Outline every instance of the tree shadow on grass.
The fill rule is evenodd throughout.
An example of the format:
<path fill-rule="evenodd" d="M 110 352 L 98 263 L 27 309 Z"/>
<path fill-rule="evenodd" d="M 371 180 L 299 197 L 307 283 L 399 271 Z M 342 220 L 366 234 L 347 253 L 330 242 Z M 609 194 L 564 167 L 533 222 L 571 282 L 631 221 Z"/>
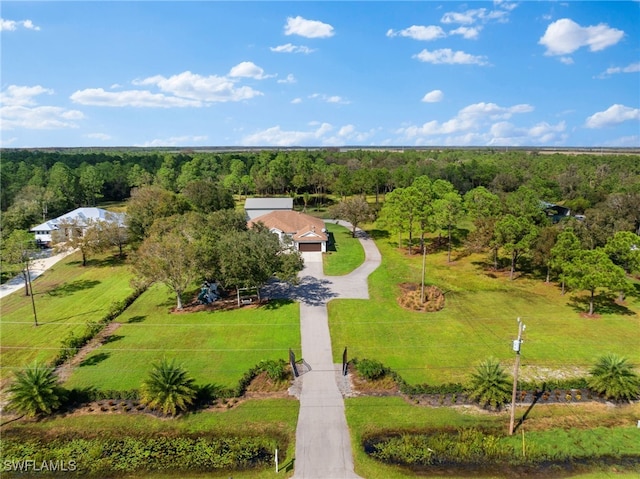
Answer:
<path fill-rule="evenodd" d="M 617 295 L 605 292 L 601 292 L 594 297 L 594 314 L 605 314 L 616 315 L 633 316 L 637 314 L 625 306 L 616 302 Z M 576 311 L 580 313 L 588 313 L 590 304 L 590 299 L 588 295 L 584 296 L 573 295 L 568 304 Z"/>
<path fill-rule="evenodd" d="M 108 336 L 102 340 L 102 344 L 109 344 L 120 340 L 124 338 L 124 337 L 125 336 L 112 334 L 113 335 Z"/>
<path fill-rule="evenodd" d="M 56 297 L 61 297 L 68 296 L 79 291 L 93 288 L 102 282 L 95 280 L 76 280 L 62 285 L 57 287 L 52 290 L 47 292 L 48 295 Z"/>
<path fill-rule="evenodd" d="M 389 232 L 385 230 L 375 229 L 370 229 L 372 230 L 367 230 L 367 232 L 372 239 L 377 240 L 387 239 L 390 237 Z"/>
<path fill-rule="evenodd" d="M 298 285 L 292 285 L 288 283 L 275 280 L 268 283 L 262 288 L 263 296 L 272 299 L 286 299 L 298 301 L 313 306 L 318 306 L 338 296 L 330 287 L 332 283 L 328 280 L 318 279 L 311 276 L 302 277 Z"/>
<path fill-rule="evenodd" d="M 268 301 L 263 307 L 268 310 L 273 310 L 278 309 L 283 306 L 290 304 L 294 302 L 292 299 L 284 298 L 273 298 Z"/>
<path fill-rule="evenodd" d="M 93 366 L 109 358 L 111 354 L 107 352 L 102 352 L 97 354 L 96 354 L 80 362 L 79 367 L 92 366 Z"/>
<path fill-rule="evenodd" d="M 138 315 L 130 318 L 129 319 L 126 324 L 140 323 L 146 320 L 146 315 Z"/>
<path fill-rule="evenodd" d="M 330 232 L 327 232 L 328 238 L 328 242 L 327 251 L 330 252 L 335 252 L 337 251 L 334 233 Z"/>

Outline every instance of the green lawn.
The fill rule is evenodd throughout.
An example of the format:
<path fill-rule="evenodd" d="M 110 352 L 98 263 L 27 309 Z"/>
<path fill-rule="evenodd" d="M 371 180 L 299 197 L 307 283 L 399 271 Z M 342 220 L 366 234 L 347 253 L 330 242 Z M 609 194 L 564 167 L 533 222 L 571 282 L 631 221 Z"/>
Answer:
<path fill-rule="evenodd" d="M 167 420 L 148 415 L 136 414 L 108 414 L 55 416 L 51 419 L 35 422 L 19 421 L 3 427 L 3 432 L 24 433 L 31 437 L 74 437 L 78 435 L 104 435 L 113 436 L 119 434 L 123 436 L 175 434 L 196 434 L 201 433 L 227 435 L 242 435 L 272 431 L 285 435 L 288 439 L 288 447 L 286 451 L 279 451 L 281 471 L 277 476 L 274 468 L 233 473 L 233 478 L 254 478 L 289 477 L 292 473 L 283 470 L 293 457 L 295 450 L 295 434 L 298 412 L 299 402 L 293 399 L 266 399 L 262 400 L 248 400 L 224 412 L 199 412 L 188 414 L 179 418 Z M 180 477 L 204 478 L 215 477 L 227 478 L 231 475 L 227 472 L 216 475 L 211 473 L 186 475 L 180 474 Z M 130 478 L 144 478 L 178 477 L 174 474 L 144 474 L 126 475 Z"/>
<path fill-rule="evenodd" d="M 335 243 L 334 247 L 330 247 L 329 251 L 323 255 L 323 266 L 325 274 L 331 276 L 344 275 L 349 273 L 355 269 L 363 263 L 365 258 L 364 251 L 358 239 L 352 237 L 350 229 L 331 223 L 325 223 L 327 231 L 333 234 Z"/>
<path fill-rule="evenodd" d="M 526 448 L 531 451 L 535 450 L 561 454 L 571 453 L 575 456 L 610 455 L 615 457 L 626 454 L 640 456 L 640 430 L 636 426 L 640 405 L 636 404 L 611 409 L 605 405 L 588 405 L 577 407 L 570 405 L 554 405 L 536 406 L 530 412 L 524 424 Z M 362 444 L 364 438 L 383 433 L 404 431 L 425 432 L 434 429 L 476 428 L 494 431 L 494 435 L 501 436 L 506 432 L 509 415 L 508 410 L 501 413 L 481 413 L 474 409 L 456 408 L 437 408 L 413 406 L 400 397 L 362 397 L 345 400 L 347 422 L 350 428 L 356 473 L 368 479 L 404 479 L 417 476 L 398 467 L 384 464 L 369 457 L 364 451 Z M 614 468 L 571 476 L 582 479 L 592 479 L 610 477 L 614 474 L 621 477 L 637 477 L 637 472 L 622 473 Z M 513 445 L 514 451 L 520 452 L 522 437 L 519 429 L 513 437 L 500 439 Z M 525 410 L 518 408 L 516 416 L 519 420 Z M 465 473 L 460 477 L 469 477 Z"/>
<path fill-rule="evenodd" d="M 113 302 L 122 300 L 132 292 L 129 282 L 131 275 L 127 266 L 109 256 L 91 258 L 87 267 L 80 266 L 80 253 L 75 253 L 56 264 L 33 282 L 39 327 L 34 327 L 31 300 L 20 290 L 2 298 L 1 308 L 0 329 L 2 364 L 2 378 L 6 379 L 13 368 L 23 366 L 35 360 L 49 361 L 55 357 L 59 349 L 60 343 L 71 331 L 80 332 L 84 330 L 87 322 L 101 319 L 106 313 Z"/>
<path fill-rule="evenodd" d="M 517 334 L 517 317 L 521 317 L 527 327 L 521 352 L 523 374 L 536 368 L 567 369 L 574 367 L 589 368 L 600 355 L 610 352 L 621 354 L 638 364 L 640 360 L 638 341 L 640 330 L 640 298 L 630 296 L 626 307 L 607 307 L 598 319 L 581 317 L 583 295 L 561 295 L 557 285 L 544 283 L 541 279 L 522 277 L 510 282 L 507 274 L 493 274 L 483 269 L 484 255 L 472 255 L 447 264 L 445 251 L 427 256 L 427 283 L 436 285 L 446 292 L 446 308 L 436 313 L 419 313 L 407 311 L 397 304 L 400 282 L 420 282 L 421 255 L 409 258 L 383 237 L 376 242 L 382 253 L 382 265 L 369 278 L 371 300 L 336 300 L 329 303 L 330 324 L 335 360 L 340 362 L 339 353 L 346 344 L 352 357 L 376 359 L 393 368 L 410 383 L 424 383 L 465 382 L 476 364 L 490 356 L 497 357 L 507 368 L 513 364 L 514 356 L 511 342 Z"/>
<path fill-rule="evenodd" d="M 134 303 L 117 321 L 122 324 L 113 334 L 111 341 L 92 352 L 80 367 L 76 368 L 66 386 L 71 387 L 82 387 L 93 386 L 99 389 L 127 390 L 138 388 L 150 369 L 151 363 L 164 357 L 174 358 L 186 368 L 199 384 L 213 383 L 227 387 L 234 387 L 245 372 L 262 360 L 288 358 L 288 348 L 292 348 L 300 358 L 299 307 L 298 303 L 274 303 L 258 308 L 253 307 L 223 312 L 200 312 L 173 314 L 169 312 L 175 302 L 174 297 L 164 285 L 155 285 L 137 299 Z"/>

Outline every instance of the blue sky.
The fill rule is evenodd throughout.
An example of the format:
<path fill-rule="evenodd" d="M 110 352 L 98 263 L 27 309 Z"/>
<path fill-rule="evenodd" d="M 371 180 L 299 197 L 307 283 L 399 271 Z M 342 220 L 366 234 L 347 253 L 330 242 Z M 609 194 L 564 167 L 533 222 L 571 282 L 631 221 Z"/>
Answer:
<path fill-rule="evenodd" d="M 507 2 L 241 2 L 49 2 L 1 1 L 1 139 L 3 147 L 94 146 L 308 146 L 358 145 L 457 146 L 640 146 L 640 2 Z"/>

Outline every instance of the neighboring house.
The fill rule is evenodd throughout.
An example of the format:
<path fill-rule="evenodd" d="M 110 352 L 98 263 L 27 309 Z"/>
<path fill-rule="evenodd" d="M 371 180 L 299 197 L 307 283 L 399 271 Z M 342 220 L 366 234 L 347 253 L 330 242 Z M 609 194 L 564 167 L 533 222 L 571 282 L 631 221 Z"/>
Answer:
<path fill-rule="evenodd" d="M 303 252 L 308 252 L 312 251 L 321 252 L 327 252 L 328 235 L 325 228 L 324 222 L 320 219 L 295 211 L 274 211 L 250 220 L 248 223 L 249 228 L 256 223 L 261 223 L 265 226 L 272 232 L 277 234 L 282 241 L 286 235 L 291 239 L 296 250 Z"/>
<path fill-rule="evenodd" d="M 90 207 L 83 207 L 74 210 L 59 217 L 50 220 L 37 226 L 33 227 L 30 231 L 35 233 L 35 239 L 38 244 L 45 246 L 51 246 L 52 240 L 52 232 L 58 230 L 61 224 L 74 222 L 75 221 L 80 228 L 86 227 L 89 223 L 97 221 L 118 222 L 119 225 L 124 226 L 124 221 L 125 215 L 122 213 L 114 213 L 100 208 Z M 74 234 L 71 231 L 67 234 Z"/>
<path fill-rule="evenodd" d="M 247 198 L 245 202 L 245 210 L 248 221 L 274 211 L 293 211 L 293 198 Z"/>

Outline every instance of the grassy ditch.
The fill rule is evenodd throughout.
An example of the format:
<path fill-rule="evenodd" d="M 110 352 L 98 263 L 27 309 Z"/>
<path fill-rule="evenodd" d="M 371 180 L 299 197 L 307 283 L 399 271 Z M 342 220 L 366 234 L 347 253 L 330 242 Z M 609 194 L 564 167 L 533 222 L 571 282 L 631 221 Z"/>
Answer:
<path fill-rule="evenodd" d="M 433 408 L 414 406 L 397 397 L 374 398 L 373 397 L 346 399 L 346 415 L 351 432 L 357 474 L 368 479 L 386 478 L 395 479 L 419 476 L 436 477 L 539 477 L 608 477 L 613 472 L 623 477 L 636 477 L 640 469 L 640 430 L 636 426 L 640 405 L 636 404 L 612 408 L 602 404 L 537 406 L 532 409 L 518 408 L 516 418 L 527 417 L 514 436 L 509 437 L 506 433 L 509 420 L 509 412 L 489 413 L 473 407 Z"/>
<path fill-rule="evenodd" d="M 156 474 L 165 474 L 169 477 L 195 477 L 206 472 L 206 477 L 228 477 L 232 472 L 234 477 L 272 477 L 275 449 L 277 448 L 282 471 L 292 470 L 292 463 L 298 402 L 294 400 L 275 400 L 246 401 L 230 411 L 193 413 L 173 420 L 160 419 L 149 415 L 79 415 L 57 416 L 41 422 L 15 422 L 2 428 L 3 446 L 0 461 L 4 468 L 3 477 L 11 477 L 6 464 L 19 464 L 29 460 L 37 464 L 64 464 L 67 470 L 53 474 L 58 477 L 152 477 Z M 42 477 L 48 474 L 37 473 L 33 476 Z M 30 477 L 22 473 L 15 473 L 20 477 Z"/>

